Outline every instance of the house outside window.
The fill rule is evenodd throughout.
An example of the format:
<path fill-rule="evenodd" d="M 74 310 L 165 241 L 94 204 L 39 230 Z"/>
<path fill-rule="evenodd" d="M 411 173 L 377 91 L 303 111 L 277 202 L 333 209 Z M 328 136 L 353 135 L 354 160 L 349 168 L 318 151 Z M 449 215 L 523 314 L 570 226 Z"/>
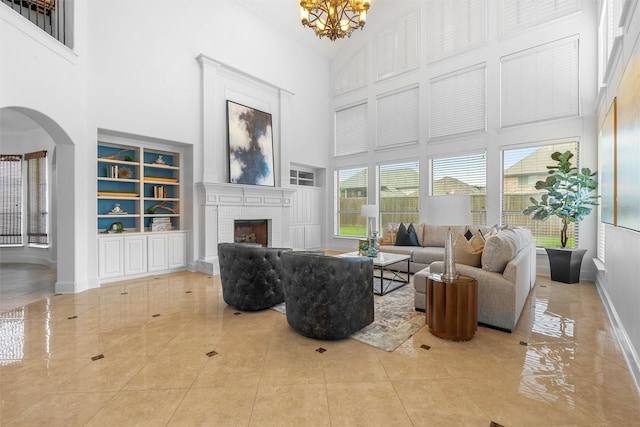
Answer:
<path fill-rule="evenodd" d="M 335 171 L 335 205 L 334 234 L 338 236 L 351 237 L 365 237 L 367 233 L 367 219 L 361 216 L 361 206 L 367 203 L 368 170 L 365 166 L 360 168 L 341 169 Z"/>
<path fill-rule="evenodd" d="M 524 215 L 522 211 L 531 204 L 530 198 L 533 197 L 539 200 L 542 192 L 535 189 L 535 182 L 546 179 L 548 175 L 547 166 L 555 163 L 551 158 L 551 154 L 556 151 L 563 152 L 569 150 L 575 155 L 572 159 L 573 166 L 577 166 L 577 162 L 579 157 L 578 142 L 573 141 L 569 142 L 561 142 L 525 148 L 506 149 L 502 151 L 503 158 L 502 225 L 522 226 L 531 230 L 537 247 L 560 247 L 560 238 L 561 220 L 554 216 L 545 221 L 535 221 L 529 216 Z M 567 247 L 578 247 L 578 223 L 570 223 L 568 230 L 568 239 Z"/>
<path fill-rule="evenodd" d="M 449 194 L 470 195 L 472 220 L 473 225 L 486 225 L 486 152 L 480 152 L 448 157 L 431 158 L 431 195 L 444 195 Z"/>
<path fill-rule="evenodd" d="M 395 225 L 401 222 L 407 224 L 419 222 L 419 164 L 416 160 L 415 162 L 397 163 L 378 166 L 378 188 L 379 214 L 380 220 L 379 229 L 383 235 L 385 230 L 395 228 Z"/>

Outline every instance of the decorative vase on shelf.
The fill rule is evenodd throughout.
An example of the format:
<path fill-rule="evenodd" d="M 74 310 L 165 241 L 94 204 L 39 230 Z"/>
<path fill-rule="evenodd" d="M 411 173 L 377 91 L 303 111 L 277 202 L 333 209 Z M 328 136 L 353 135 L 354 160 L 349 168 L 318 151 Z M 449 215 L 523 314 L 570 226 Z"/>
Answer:
<path fill-rule="evenodd" d="M 375 257 L 378 255 L 379 251 L 379 245 L 377 241 L 377 232 L 373 231 L 371 234 L 367 251 L 367 256 L 370 257 Z"/>

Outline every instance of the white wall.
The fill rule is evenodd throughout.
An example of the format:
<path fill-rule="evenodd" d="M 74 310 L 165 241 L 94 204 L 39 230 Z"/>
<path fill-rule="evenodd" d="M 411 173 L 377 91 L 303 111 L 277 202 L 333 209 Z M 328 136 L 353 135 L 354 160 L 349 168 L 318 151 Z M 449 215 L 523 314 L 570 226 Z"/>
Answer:
<path fill-rule="evenodd" d="M 86 2 L 76 2 L 74 13 L 75 46 L 73 51 L 62 45 L 6 6 L 0 7 L 0 54 L 2 65 L 0 72 L 0 109 L 12 107 L 28 115 L 47 131 L 56 144 L 58 184 L 67 191 L 58 193 L 58 202 L 66 208 L 65 216 L 58 216 L 55 244 L 59 255 L 57 262 L 58 274 L 56 292 L 69 292 L 80 291 L 92 286 L 89 281 L 92 259 L 86 255 L 95 254 L 95 242 L 90 243 L 86 238 L 90 215 L 89 204 L 76 202 L 87 198 L 89 179 L 77 179 L 77 173 L 87 169 L 87 134 L 86 47 Z"/>
<path fill-rule="evenodd" d="M 383 4 L 372 6 L 366 27 L 331 62 L 332 79 L 357 51 L 365 47 L 368 53 L 369 73 L 368 85 L 364 88 L 333 97 L 331 108 L 336 109 L 363 100 L 369 102 L 369 150 L 365 154 L 331 158 L 332 168 L 368 165 L 371 176 L 377 163 L 420 158 L 421 198 L 427 197 L 429 186 L 429 158 L 438 155 L 452 155 L 487 149 L 487 224 L 500 224 L 501 148 L 576 137 L 580 139 L 580 166 L 597 170 L 597 126 L 596 122 L 597 78 L 597 28 L 595 3 L 583 1 L 581 11 L 532 28 L 504 39 L 498 35 L 498 1 L 487 1 L 487 42 L 484 46 L 428 64 L 426 54 L 429 41 L 427 35 L 428 9 L 426 2 L 405 0 L 396 5 Z M 575 117 L 506 128 L 500 127 L 500 57 L 519 51 L 574 35 L 579 35 L 580 50 L 580 115 Z M 486 63 L 487 95 L 487 131 L 463 136 L 429 139 L 429 79 L 480 63 Z M 414 84 L 420 85 L 420 141 L 418 145 L 384 150 L 375 150 L 375 101 L 377 95 Z M 376 37 L 392 23 L 410 13 L 419 15 L 419 68 L 378 82 L 373 80 Z M 588 250 L 582 269 L 582 278 L 594 280 L 595 267 L 591 259 L 596 253 L 596 215 L 592 215 L 580 224 L 580 247 Z M 328 240 L 335 249 L 353 250 L 356 244 L 353 239 L 332 237 Z M 548 260 L 545 251 L 540 251 L 538 257 L 538 273 L 549 274 Z M 332 231 L 333 205 L 327 208 L 328 230 Z M 370 178 L 369 195 L 376 194 L 374 180 Z M 332 177 L 330 177 L 328 200 L 332 200 Z"/>
<path fill-rule="evenodd" d="M 57 145 L 59 157 L 69 160 L 60 183 L 61 202 L 68 210 L 65 220 L 74 226 L 71 231 L 59 234 L 60 254 L 58 279 L 68 285 L 62 291 L 80 291 L 97 285 L 96 195 L 96 143 L 99 132 L 109 132 L 118 136 L 182 145 L 186 151 L 184 171 L 192 174 L 190 182 L 198 182 L 202 173 L 202 93 L 202 76 L 196 57 L 203 54 L 248 74 L 294 93 L 290 100 L 292 115 L 287 131 L 290 139 L 295 141 L 287 155 L 290 162 L 326 167 L 328 162 L 327 143 L 331 136 L 328 91 L 329 60 L 305 49 L 298 42 L 246 10 L 239 2 L 142 0 L 75 2 L 75 47 L 72 51 L 54 41 L 6 7 L 0 7 L 0 45 L 1 51 L 0 107 L 23 107 L 51 119 L 66 138 L 51 136 Z M 193 225 L 188 262 L 193 263 L 198 257 L 198 243 L 200 202 L 192 195 L 182 215 L 190 216 L 185 222 Z M 288 165 L 282 165 L 282 173 L 288 174 Z"/>
<path fill-rule="evenodd" d="M 640 232 L 605 224 L 605 239 L 604 268 L 599 273 L 596 281 L 611 319 L 637 383 L 640 387 L 640 309 L 640 286 L 638 282 L 640 275 Z M 619 85 L 624 73 L 633 67 L 637 70 L 640 65 L 640 6 L 637 1 L 632 1 L 628 4 L 633 4 L 628 11 L 622 36 L 622 47 L 617 58 L 612 63 L 611 77 L 603 88 L 602 97 L 598 112 L 602 122 L 615 97 L 619 95 Z M 640 117 L 636 117 L 635 125 L 640 126 Z M 640 131 L 635 129 L 636 135 Z"/>

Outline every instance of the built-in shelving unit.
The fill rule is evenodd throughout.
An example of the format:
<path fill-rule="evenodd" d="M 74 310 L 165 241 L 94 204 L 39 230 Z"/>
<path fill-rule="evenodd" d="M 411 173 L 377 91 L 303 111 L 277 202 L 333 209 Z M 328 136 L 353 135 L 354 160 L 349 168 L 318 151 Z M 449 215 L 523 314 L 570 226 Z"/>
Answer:
<path fill-rule="evenodd" d="M 179 270 L 186 266 L 187 232 L 181 228 L 181 193 L 180 152 L 142 145 L 99 141 L 97 149 L 97 215 L 99 280 L 104 282 Z"/>
<path fill-rule="evenodd" d="M 180 160 L 179 153 L 175 152 L 102 142 L 98 143 L 97 193 L 97 227 L 99 233 L 134 231 L 138 232 L 180 230 Z"/>

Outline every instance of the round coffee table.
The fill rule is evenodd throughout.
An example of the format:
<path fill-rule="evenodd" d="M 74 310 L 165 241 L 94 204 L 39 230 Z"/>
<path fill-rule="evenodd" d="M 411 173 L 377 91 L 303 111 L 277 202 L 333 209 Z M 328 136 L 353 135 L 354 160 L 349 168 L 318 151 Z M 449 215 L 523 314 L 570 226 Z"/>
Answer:
<path fill-rule="evenodd" d="M 469 276 L 461 275 L 452 280 L 444 280 L 440 274 L 428 274 L 426 288 L 426 319 L 430 332 L 441 338 L 459 341 L 471 340 L 477 329 L 478 307 L 478 297 L 477 280 Z"/>

